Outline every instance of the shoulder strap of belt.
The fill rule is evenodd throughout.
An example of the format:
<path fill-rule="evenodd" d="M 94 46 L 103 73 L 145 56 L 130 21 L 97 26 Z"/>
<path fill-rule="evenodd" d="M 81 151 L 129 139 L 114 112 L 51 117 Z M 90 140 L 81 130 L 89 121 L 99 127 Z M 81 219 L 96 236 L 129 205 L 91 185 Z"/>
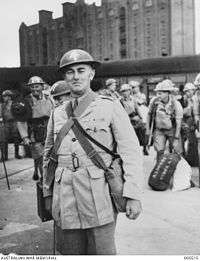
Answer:
<path fill-rule="evenodd" d="M 94 148 L 90 142 L 89 142 L 88 138 L 89 134 L 86 138 L 85 134 L 85 130 L 83 133 L 82 130 L 84 129 L 80 129 L 80 124 L 77 125 L 78 120 L 74 117 L 73 117 L 74 115 L 72 107 L 72 103 L 70 102 L 71 107 L 68 107 L 68 112 L 67 110 L 68 115 L 72 115 L 74 123 L 74 124 L 72 127 L 72 129 L 75 135 L 81 146 L 94 165 L 101 169 L 102 169 L 106 172 L 108 172 L 108 168 L 105 163 L 101 156 L 99 154 Z M 91 137 L 93 139 L 89 139 L 93 142 L 95 141 L 95 143 L 98 147 L 100 143 L 96 141 Z M 106 148 L 106 151 L 113 155 L 113 153 L 111 153 L 111 151 Z M 105 150 L 105 147 L 101 144 L 104 148 Z M 116 159 L 116 154 L 115 157 Z"/>
<path fill-rule="evenodd" d="M 52 152 L 56 154 L 60 146 L 62 141 L 67 134 L 73 126 L 74 122 L 72 119 L 72 117 L 69 117 L 68 121 L 65 123 L 58 133 L 53 147 Z M 92 101 L 96 98 L 96 94 L 92 92 L 88 93 L 80 102 L 75 111 L 77 116 L 77 117 L 81 116 L 84 111 L 85 111 Z M 68 107 L 71 106 L 71 102 L 66 106 L 66 110 L 68 110 Z"/>

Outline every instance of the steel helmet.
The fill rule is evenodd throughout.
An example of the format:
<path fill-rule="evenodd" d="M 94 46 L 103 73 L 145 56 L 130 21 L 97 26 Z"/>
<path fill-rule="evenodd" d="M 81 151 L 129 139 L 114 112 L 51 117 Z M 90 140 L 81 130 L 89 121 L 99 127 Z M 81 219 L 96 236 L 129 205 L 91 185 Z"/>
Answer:
<path fill-rule="evenodd" d="M 141 84 L 137 81 L 130 81 L 129 84 L 132 88 L 137 87 L 141 86 L 139 85 Z"/>
<path fill-rule="evenodd" d="M 116 84 L 116 80 L 112 78 L 108 79 L 107 79 L 105 83 L 106 84 L 106 88 L 107 87 L 114 83 Z"/>
<path fill-rule="evenodd" d="M 62 57 L 60 61 L 60 69 L 61 71 L 67 67 L 71 65 L 84 63 L 85 64 L 89 64 L 95 67 L 96 68 L 100 63 L 99 61 L 95 61 L 91 55 L 87 52 L 83 50 L 79 49 L 74 49 L 65 53 Z"/>
<path fill-rule="evenodd" d="M 190 83 L 186 83 L 183 90 L 184 92 L 190 90 L 194 90 L 197 88 L 193 85 L 195 84 Z"/>
<path fill-rule="evenodd" d="M 13 93 L 11 90 L 6 90 L 2 92 L 2 96 L 8 96 L 12 97 Z"/>
<path fill-rule="evenodd" d="M 174 85 L 172 81 L 168 79 L 167 79 L 165 80 L 164 80 L 157 84 L 155 90 L 153 91 L 167 91 L 171 92 L 174 91 Z"/>
<path fill-rule="evenodd" d="M 66 94 L 70 94 L 70 89 L 67 83 L 65 82 L 67 81 L 58 81 L 52 85 L 50 92 L 52 97 L 55 97 Z"/>
<path fill-rule="evenodd" d="M 42 80 L 43 79 L 38 76 L 34 76 L 30 78 L 27 85 L 40 84 L 44 84 L 46 83 Z"/>
<path fill-rule="evenodd" d="M 200 85 L 200 72 L 196 77 L 194 81 L 194 85 L 197 85 L 195 86 Z"/>
<path fill-rule="evenodd" d="M 124 91 L 131 90 L 131 86 L 128 84 L 122 84 L 120 88 L 120 92 Z"/>

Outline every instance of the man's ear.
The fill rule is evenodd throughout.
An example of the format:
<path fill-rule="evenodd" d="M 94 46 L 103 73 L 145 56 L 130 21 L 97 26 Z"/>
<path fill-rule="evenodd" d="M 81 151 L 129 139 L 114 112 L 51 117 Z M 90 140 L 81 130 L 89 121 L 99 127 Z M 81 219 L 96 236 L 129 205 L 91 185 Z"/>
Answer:
<path fill-rule="evenodd" d="M 92 81 L 95 75 L 95 70 L 93 69 L 91 69 L 90 74 L 90 80 Z"/>

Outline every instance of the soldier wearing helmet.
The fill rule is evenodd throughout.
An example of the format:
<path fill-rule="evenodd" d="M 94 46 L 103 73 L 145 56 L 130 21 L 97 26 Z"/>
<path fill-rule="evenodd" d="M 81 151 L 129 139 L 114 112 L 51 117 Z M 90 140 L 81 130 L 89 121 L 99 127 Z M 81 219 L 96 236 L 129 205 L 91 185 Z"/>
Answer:
<path fill-rule="evenodd" d="M 146 124 L 143 120 L 143 116 L 140 109 L 138 104 L 131 94 L 132 89 L 130 85 L 128 84 L 122 84 L 122 85 L 120 88 L 120 93 L 122 97 L 122 99 L 120 100 L 123 106 L 127 112 L 129 116 L 131 122 L 135 130 L 137 136 L 139 140 L 141 146 L 143 146 L 143 153 L 144 155 L 148 155 L 147 146 L 146 148 L 145 139 L 145 124 Z"/>
<path fill-rule="evenodd" d="M 193 83 L 187 83 L 184 85 L 183 92 L 183 94 L 184 92 L 182 101 L 183 111 L 183 119 L 182 123 L 181 132 L 183 147 L 183 151 L 186 156 L 187 153 L 189 157 L 190 152 L 189 148 L 190 146 L 194 147 L 191 149 L 194 151 L 195 130 L 194 111 L 194 95 L 196 88 Z M 188 141 L 187 148 L 185 147 L 185 143 L 186 139 Z M 192 158 L 194 158 L 193 155 Z M 188 153 L 189 151 L 189 155 Z"/>
<path fill-rule="evenodd" d="M 176 152 L 182 152 L 181 147 L 180 134 L 181 124 L 183 116 L 183 110 L 180 102 L 172 98 L 171 94 L 174 90 L 174 85 L 171 80 L 166 79 L 157 84 L 155 90 L 157 98 L 152 98 L 149 107 L 149 111 L 147 119 L 147 129 L 146 133 L 151 136 L 150 130 L 150 126 L 154 125 L 154 135 L 153 137 L 154 147 L 157 153 L 157 161 L 164 153 L 167 140 L 169 141 L 169 147 L 171 152 L 173 148 Z"/>
<path fill-rule="evenodd" d="M 105 179 L 104 172 L 91 161 L 92 155 L 89 158 L 79 143 L 79 137 L 73 133 L 74 128 L 68 132 L 62 141 L 57 153 L 58 157 L 58 167 L 55 174 L 54 190 L 50 190 L 52 177 L 45 170 L 47 166 L 49 149 L 52 145 L 52 141 L 63 125 L 76 119 L 89 135 L 109 149 L 114 150 L 113 145 L 116 141 L 118 151 L 123 160 L 123 165 L 125 182 L 123 189 L 123 195 L 127 200 L 126 207 L 127 211 L 126 214 L 128 218 L 133 219 L 137 218 L 141 211 L 140 194 L 140 184 L 142 181 L 142 157 L 139 144 L 126 112 L 120 103 L 116 101 L 112 98 L 94 93 L 91 89 L 91 82 L 95 75 L 95 69 L 99 63 L 93 59 L 91 55 L 83 50 L 75 49 L 64 54 L 60 62 L 60 68 L 63 73 L 65 81 L 69 85 L 71 93 L 71 100 L 66 103 L 66 109 L 56 114 L 56 110 L 49 121 L 44 157 L 44 173 L 43 192 L 46 199 L 46 206 L 52 207 L 52 211 L 56 226 L 56 250 L 62 254 L 116 254 L 114 239 L 116 216 L 116 212 L 112 203 Z M 95 145 L 95 150 L 101 155 L 102 159 L 109 166 L 112 160 L 110 155 Z M 53 194 L 53 206 L 49 196 Z"/>
<path fill-rule="evenodd" d="M 199 144 L 200 140 L 200 105 L 199 107 L 200 101 L 200 72 L 196 77 L 194 82 L 195 88 L 196 86 L 196 91 L 193 97 L 193 110 L 194 118 L 196 126 L 195 134 Z"/>
<path fill-rule="evenodd" d="M 184 93 L 183 100 L 184 116 L 189 117 L 193 116 L 192 115 L 194 99 L 194 95 L 196 88 L 194 85 L 195 84 L 190 83 L 186 83 L 183 90 Z"/>
<path fill-rule="evenodd" d="M 8 144 L 9 142 L 14 143 L 15 154 L 15 158 L 17 159 L 21 159 L 21 157 L 19 154 L 19 148 L 20 138 L 15 119 L 14 118 L 11 108 L 13 103 L 13 92 L 10 90 L 6 90 L 2 92 L 3 103 L 2 104 L 2 113 L 3 127 L 5 135 L 5 139 L 3 143 L 3 149 L 4 155 L 1 155 L 1 162 L 4 158 L 5 161 L 8 160 Z"/>
<path fill-rule="evenodd" d="M 21 112 L 31 110 L 31 113 L 27 113 L 28 117 L 24 118 L 24 115 L 18 115 L 17 123 L 18 129 L 25 145 L 27 146 L 31 146 L 32 157 L 34 160 L 34 165 L 35 167 L 33 176 L 33 180 L 38 180 L 38 174 L 39 172 L 42 179 L 42 159 L 44 146 L 44 142 L 46 137 L 46 130 L 48 121 L 53 105 L 48 95 L 43 94 L 43 87 L 45 83 L 42 78 L 36 76 L 32 76 L 29 80 L 27 84 L 30 88 L 31 94 L 26 97 L 24 102 L 20 101 L 19 102 L 23 103 L 25 107 Z"/>
<path fill-rule="evenodd" d="M 117 82 L 116 79 L 110 78 L 108 79 L 107 79 L 105 83 L 106 87 L 105 92 L 104 90 L 104 95 L 106 95 L 115 99 L 119 99 L 121 98 L 117 91 L 116 90 L 117 86 Z"/>
<path fill-rule="evenodd" d="M 54 106 L 56 107 L 60 105 L 61 105 L 70 99 L 70 89 L 66 82 L 67 81 L 59 81 L 55 83 L 54 83 L 51 88 L 50 91 L 51 97 L 53 98 L 54 102 Z"/>
<path fill-rule="evenodd" d="M 119 91 L 122 97 L 120 100 L 121 103 L 124 108 L 129 116 L 132 123 L 134 126 L 133 122 L 137 121 L 142 119 L 142 118 L 139 111 L 138 110 L 138 106 L 136 102 L 131 95 L 131 88 L 129 84 L 122 84 Z"/>
<path fill-rule="evenodd" d="M 141 93 L 140 88 L 140 83 L 137 81 L 130 81 L 129 84 L 131 86 L 133 94 L 134 99 L 135 99 L 139 106 L 140 105 L 145 105 L 146 103 L 146 97 L 144 93 Z"/>

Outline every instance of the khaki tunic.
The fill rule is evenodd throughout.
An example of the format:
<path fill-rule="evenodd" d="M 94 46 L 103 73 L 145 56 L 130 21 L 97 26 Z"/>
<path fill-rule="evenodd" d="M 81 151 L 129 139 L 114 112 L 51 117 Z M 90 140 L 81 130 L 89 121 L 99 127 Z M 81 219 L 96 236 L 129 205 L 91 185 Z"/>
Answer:
<path fill-rule="evenodd" d="M 88 158 L 71 130 L 64 138 L 58 151 L 58 167 L 55 174 L 55 179 L 53 191 L 53 203 L 52 209 L 54 220 L 60 225 L 62 229 L 82 229 L 104 225 L 114 221 L 114 214 L 107 183 L 105 182 L 104 171 L 96 167 L 89 158 Z M 124 197 L 141 200 L 141 185 L 143 182 L 143 168 L 142 155 L 136 135 L 131 125 L 127 114 L 121 105 L 110 98 L 103 96 L 99 96 L 92 102 L 79 118 L 79 122 L 87 132 L 97 140 L 110 149 L 113 149 L 113 133 L 118 145 L 118 151 L 123 161 L 124 174 L 125 180 L 123 193 Z M 56 135 L 68 118 L 65 110 L 66 104 L 56 108 L 49 121 L 45 146 L 44 169 L 46 165 L 46 156 L 55 139 Z M 103 158 L 108 167 L 111 162 L 111 157 L 99 148 L 93 145 Z M 79 167 L 75 172 L 72 163 L 72 154 L 75 154 L 79 160 Z M 44 195 L 48 197 L 52 192 L 45 184 L 47 172 L 44 176 Z"/>

